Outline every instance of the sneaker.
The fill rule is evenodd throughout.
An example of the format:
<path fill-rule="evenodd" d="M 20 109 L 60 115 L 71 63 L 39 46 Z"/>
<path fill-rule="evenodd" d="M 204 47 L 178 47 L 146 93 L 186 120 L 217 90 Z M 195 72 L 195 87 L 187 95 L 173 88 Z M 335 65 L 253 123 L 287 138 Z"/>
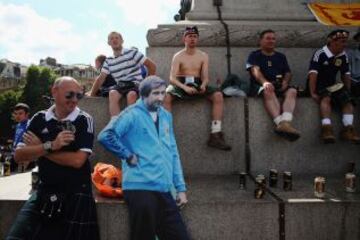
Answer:
<path fill-rule="evenodd" d="M 335 143 L 335 137 L 333 132 L 333 128 L 332 125 L 328 124 L 329 125 L 322 125 L 321 130 L 321 137 L 322 141 L 326 144 Z"/>
<path fill-rule="evenodd" d="M 276 126 L 275 130 L 275 134 L 276 133 L 282 137 L 290 141 L 295 141 L 300 138 L 300 133 L 294 128 L 291 125 L 289 121 L 282 121 Z"/>
<path fill-rule="evenodd" d="M 360 144 L 360 138 L 356 131 L 355 130 L 352 124 L 348 126 L 344 127 L 342 131 L 342 138 L 345 140 L 355 144 Z"/>
<path fill-rule="evenodd" d="M 224 137 L 222 132 L 218 132 L 216 133 L 211 133 L 209 139 L 207 143 L 208 146 L 211 147 L 226 151 L 230 151 L 232 149 L 230 145 L 226 144 Z"/>

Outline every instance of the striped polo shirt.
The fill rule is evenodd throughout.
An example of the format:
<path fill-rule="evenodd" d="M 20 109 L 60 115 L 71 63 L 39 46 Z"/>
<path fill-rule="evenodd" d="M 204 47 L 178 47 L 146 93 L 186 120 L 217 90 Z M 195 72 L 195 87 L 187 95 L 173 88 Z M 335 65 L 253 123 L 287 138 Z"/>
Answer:
<path fill-rule="evenodd" d="M 106 74 L 111 74 L 113 78 L 114 78 L 116 82 L 125 81 L 134 81 L 139 82 L 143 80 L 141 69 L 141 65 L 145 62 L 146 58 L 144 55 L 135 48 L 127 49 L 123 48 L 121 53 L 122 54 L 116 57 L 115 56 L 106 58 L 101 71 Z"/>

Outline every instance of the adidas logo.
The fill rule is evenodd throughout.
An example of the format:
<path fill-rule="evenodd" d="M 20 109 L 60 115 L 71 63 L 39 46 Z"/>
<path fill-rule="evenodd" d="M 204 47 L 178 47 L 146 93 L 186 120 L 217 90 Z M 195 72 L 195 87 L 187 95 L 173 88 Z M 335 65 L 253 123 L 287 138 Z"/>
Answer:
<path fill-rule="evenodd" d="M 41 133 L 44 134 L 50 133 L 49 132 L 47 128 L 46 128 L 44 128 Z"/>
<path fill-rule="evenodd" d="M 324 65 L 328 65 L 330 64 L 326 61 L 322 64 Z"/>

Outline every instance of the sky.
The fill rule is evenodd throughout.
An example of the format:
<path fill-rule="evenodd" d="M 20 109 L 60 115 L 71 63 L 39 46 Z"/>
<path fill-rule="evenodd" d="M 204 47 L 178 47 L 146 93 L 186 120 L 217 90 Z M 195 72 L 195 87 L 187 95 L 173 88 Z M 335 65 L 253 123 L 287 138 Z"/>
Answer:
<path fill-rule="evenodd" d="M 112 31 L 119 31 L 124 37 L 124 47 L 138 47 L 144 54 L 147 46 L 146 36 L 148 29 L 153 29 L 159 24 L 174 23 L 173 17 L 178 11 L 180 7 L 180 0 L 71 0 L 0 0 L 0 59 L 4 58 L 27 65 L 38 64 L 40 60 L 49 56 L 56 58 L 59 63 L 66 64 L 72 64 L 81 63 L 94 65 L 94 58 L 100 54 L 111 55 L 112 51 L 107 44 L 107 34 Z"/>

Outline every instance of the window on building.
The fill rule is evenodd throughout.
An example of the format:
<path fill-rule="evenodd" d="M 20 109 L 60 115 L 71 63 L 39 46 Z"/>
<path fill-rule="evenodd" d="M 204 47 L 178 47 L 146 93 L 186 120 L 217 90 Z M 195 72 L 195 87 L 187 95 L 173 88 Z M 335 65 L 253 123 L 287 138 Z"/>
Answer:
<path fill-rule="evenodd" d="M 1 62 L 0 63 L 0 75 L 1 73 L 5 68 L 6 64 Z"/>

